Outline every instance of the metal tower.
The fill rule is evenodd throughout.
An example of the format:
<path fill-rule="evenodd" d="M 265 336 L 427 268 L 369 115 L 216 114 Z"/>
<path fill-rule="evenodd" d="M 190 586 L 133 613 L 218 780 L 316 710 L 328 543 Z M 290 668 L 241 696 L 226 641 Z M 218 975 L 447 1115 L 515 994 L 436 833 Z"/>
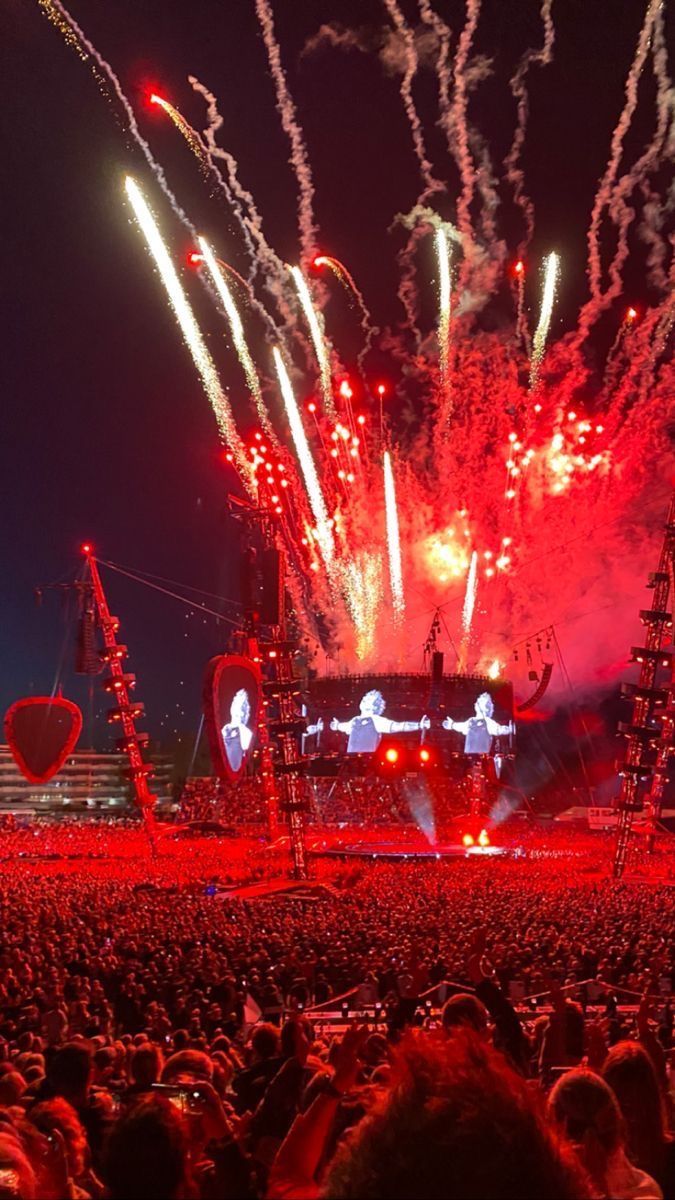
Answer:
<path fill-rule="evenodd" d="M 660 815 L 665 773 L 673 747 L 673 732 L 675 728 L 675 704 L 673 694 L 673 654 L 664 648 L 672 643 L 673 572 L 675 561 L 675 490 L 671 497 L 657 570 L 649 576 L 648 585 L 653 591 L 651 608 L 640 611 L 640 618 L 646 629 L 644 646 L 631 648 L 631 661 L 640 664 L 638 684 L 623 684 L 622 694 L 634 701 L 631 721 L 620 725 L 620 730 L 627 738 L 625 758 L 620 771 L 622 782 L 618 804 L 618 826 L 613 869 L 614 878 L 621 878 L 626 866 L 635 814 L 644 812 L 644 796 L 640 785 L 651 778 L 651 786 L 646 801 L 646 813 L 649 823 L 647 848 L 653 848 L 654 829 Z M 670 682 L 666 687 L 659 683 L 659 673 L 665 668 L 671 669 Z M 650 752 L 656 750 L 656 760 Z"/>
<path fill-rule="evenodd" d="M 102 681 L 104 690 L 114 698 L 115 707 L 109 710 L 107 717 L 109 723 L 120 723 L 124 735 L 115 742 L 118 748 L 126 753 L 130 764 L 128 774 L 134 790 L 136 803 L 142 814 L 153 854 L 155 849 L 153 808 L 157 797 L 149 791 L 148 779 L 154 772 L 154 767 L 143 759 L 143 747 L 147 745 L 149 738 L 147 734 L 137 732 L 135 721 L 145 713 L 144 704 L 131 700 L 130 691 L 134 688 L 136 680 L 133 674 L 124 672 L 123 662 L 127 655 L 127 647 L 116 640 L 120 624 L 118 618 L 111 615 L 91 545 L 85 544 L 82 548 L 91 580 L 98 624 L 102 632 L 104 647 L 99 656 L 110 672 L 109 676 Z"/>

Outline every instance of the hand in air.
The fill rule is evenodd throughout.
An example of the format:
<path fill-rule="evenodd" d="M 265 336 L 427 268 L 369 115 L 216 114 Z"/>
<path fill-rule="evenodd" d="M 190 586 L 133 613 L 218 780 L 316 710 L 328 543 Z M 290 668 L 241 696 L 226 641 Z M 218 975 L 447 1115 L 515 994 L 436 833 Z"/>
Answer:
<path fill-rule="evenodd" d="M 339 722 L 337 718 L 332 718 L 330 724 L 330 729 L 335 732 L 339 730 Z"/>
<path fill-rule="evenodd" d="M 453 721 L 450 717 L 446 717 L 442 723 L 442 728 L 446 730 L 453 730 Z"/>

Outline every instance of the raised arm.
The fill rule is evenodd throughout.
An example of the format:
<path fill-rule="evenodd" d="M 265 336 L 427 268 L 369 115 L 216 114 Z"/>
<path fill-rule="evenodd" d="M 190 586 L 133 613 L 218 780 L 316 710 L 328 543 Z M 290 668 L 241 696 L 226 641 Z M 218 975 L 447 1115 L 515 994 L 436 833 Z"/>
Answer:
<path fill-rule="evenodd" d="M 506 725 L 501 725 L 491 719 L 488 722 L 488 730 L 491 736 L 504 736 L 512 734 L 515 730 L 514 722 L 510 722 Z"/>
<path fill-rule="evenodd" d="M 336 1115 L 337 1107 L 342 1096 L 354 1086 L 358 1072 L 358 1054 L 369 1032 L 366 1026 L 347 1030 L 335 1058 L 333 1077 L 327 1083 L 324 1092 L 317 1096 L 304 1114 L 297 1116 L 278 1152 L 271 1173 L 267 1193 L 267 1200 L 281 1200 L 286 1197 L 308 1196 L 316 1193 L 316 1175 L 323 1152 Z"/>
<path fill-rule="evenodd" d="M 426 715 L 421 718 L 419 722 L 409 721 L 388 721 L 388 728 L 383 731 L 394 733 L 409 732 L 413 732 L 421 730 L 428 730 L 430 727 L 430 719 Z"/>
<path fill-rule="evenodd" d="M 332 718 L 330 724 L 330 729 L 334 732 L 338 731 L 348 735 L 351 734 L 353 722 L 353 719 L 346 722 L 341 722 L 336 718 Z"/>
<path fill-rule="evenodd" d="M 451 730 L 465 736 L 468 732 L 469 728 L 469 721 L 462 722 L 458 722 L 449 717 L 447 717 L 443 722 L 443 728 L 447 730 Z"/>

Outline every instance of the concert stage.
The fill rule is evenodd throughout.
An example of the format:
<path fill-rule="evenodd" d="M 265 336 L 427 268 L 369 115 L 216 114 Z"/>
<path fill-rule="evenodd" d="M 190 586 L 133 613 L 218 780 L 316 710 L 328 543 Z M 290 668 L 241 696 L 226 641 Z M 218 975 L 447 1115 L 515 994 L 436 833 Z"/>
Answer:
<path fill-rule="evenodd" d="M 501 845 L 479 844 L 479 834 L 472 835 L 472 842 L 468 845 L 460 834 L 451 840 L 430 842 L 421 835 L 416 837 L 411 830 L 407 836 L 391 836 L 391 830 L 386 830 L 379 836 L 373 830 L 365 837 L 355 837 L 353 832 L 335 832 L 327 836 L 309 838 L 307 847 L 308 857 L 335 859 L 358 858 L 387 860 L 388 861 L 493 858 L 505 855 L 509 850 Z"/>

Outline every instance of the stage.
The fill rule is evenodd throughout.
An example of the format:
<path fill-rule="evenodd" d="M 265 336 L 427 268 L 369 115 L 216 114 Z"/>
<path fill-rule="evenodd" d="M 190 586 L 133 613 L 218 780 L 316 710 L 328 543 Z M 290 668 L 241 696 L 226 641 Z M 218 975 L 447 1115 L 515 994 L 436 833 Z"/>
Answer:
<path fill-rule="evenodd" d="M 379 859 L 392 861 L 413 859 L 428 860 L 437 860 L 455 858 L 491 858 L 503 856 L 509 852 L 504 847 L 491 845 L 487 846 L 474 845 L 470 846 L 455 842 L 436 843 L 432 845 L 413 842 L 406 844 L 383 841 L 350 841 L 335 843 L 322 849 L 312 849 L 308 852 L 310 857 L 325 858 L 356 858 Z"/>

